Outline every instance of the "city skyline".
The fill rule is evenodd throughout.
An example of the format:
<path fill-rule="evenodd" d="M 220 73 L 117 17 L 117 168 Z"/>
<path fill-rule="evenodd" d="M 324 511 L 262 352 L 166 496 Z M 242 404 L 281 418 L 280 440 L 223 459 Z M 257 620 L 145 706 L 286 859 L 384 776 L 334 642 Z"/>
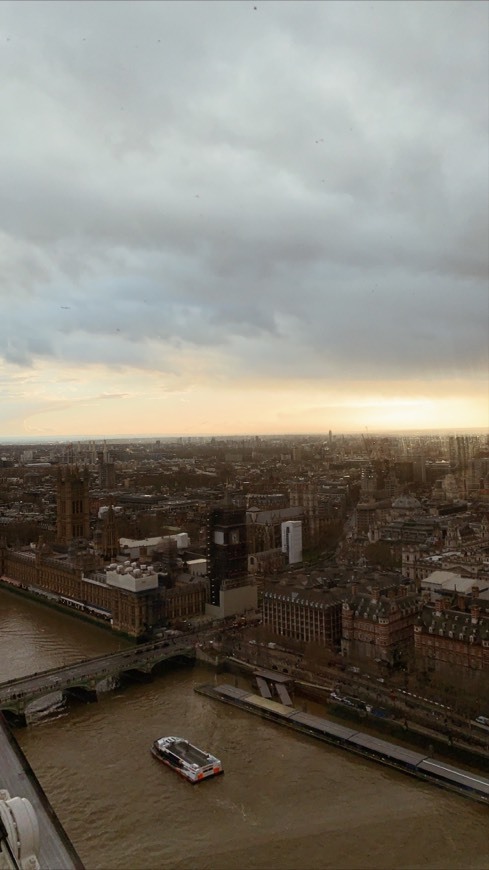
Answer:
<path fill-rule="evenodd" d="M 20 436 L 13 436 L 9 438 L 0 437 L 0 444 L 6 447 L 24 446 L 28 447 L 58 445 L 66 447 L 92 443 L 100 445 L 104 443 L 108 445 L 152 442 L 156 440 L 170 443 L 181 442 L 185 443 L 198 442 L 203 443 L 220 442 L 227 443 L 252 441 L 257 439 L 264 442 L 293 441 L 308 441 L 314 443 L 322 439 L 329 440 L 329 431 L 315 433 L 299 432 L 277 432 L 260 435 L 235 432 L 230 434 L 217 433 L 212 435 L 178 433 L 170 435 L 155 432 L 145 435 L 134 433 L 105 435 L 101 433 L 86 435 L 75 434 L 71 437 L 63 436 L 36 436 L 31 438 Z M 447 439 L 452 436 L 489 437 L 486 427 L 462 428 L 454 427 L 447 429 L 433 429 L 382 431 L 364 429 L 356 432 L 338 431 L 330 434 L 333 441 L 337 439 L 356 440 L 387 439 L 424 440 L 428 442 L 432 439 Z"/>
<path fill-rule="evenodd" d="M 489 428 L 488 169 L 487 151 L 489 54 L 487 44 L 489 6 L 478 3 L 371 3 L 50 3 L 2 3 L 0 68 L 4 85 L 0 99 L 5 131 L 0 146 L 0 269 L 4 317 L 0 324 L 0 440 L 259 435 L 464 430 Z"/>

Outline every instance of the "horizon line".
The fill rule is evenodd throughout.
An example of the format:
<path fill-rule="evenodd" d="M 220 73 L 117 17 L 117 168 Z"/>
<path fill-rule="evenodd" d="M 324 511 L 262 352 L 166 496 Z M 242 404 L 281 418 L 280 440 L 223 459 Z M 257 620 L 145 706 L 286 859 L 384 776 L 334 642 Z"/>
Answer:
<path fill-rule="evenodd" d="M 303 431 L 299 432 L 249 433 L 240 433 L 226 434 L 217 432 L 213 433 L 182 433 L 166 434 L 156 433 L 146 434 L 136 433 L 126 434 L 54 435 L 43 435 L 39 434 L 31 436 L 22 435 L 6 437 L 0 435 L 0 444 L 7 445 L 18 443 L 64 443 L 64 442 L 101 440 L 106 441 L 148 440 L 205 439 L 219 438 L 225 440 L 262 438 L 266 439 L 275 438 L 296 438 L 300 437 L 317 438 L 328 438 L 330 430 L 335 438 L 342 437 L 395 437 L 425 435 L 439 435 L 453 433 L 489 434 L 489 427 L 457 427 L 398 429 L 370 429 L 350 431 L 335 431 L 327 429 L 321 432 Z"/>

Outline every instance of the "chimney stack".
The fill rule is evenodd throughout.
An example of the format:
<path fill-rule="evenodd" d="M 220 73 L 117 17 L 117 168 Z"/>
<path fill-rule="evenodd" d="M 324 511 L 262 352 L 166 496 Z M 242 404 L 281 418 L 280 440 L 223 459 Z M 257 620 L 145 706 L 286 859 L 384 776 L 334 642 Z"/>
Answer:
<path fill-rule="evenodd" d="M 457 597 L 457 608 L 461 611 L 465 611 L 466 609 L 466 596 L 460 593 L 459 593 Z"/>
<path fill-rule="evenodd" d="M 471 621 L 472 625 L 477 625 L 479 620 L 480 614 L 480 608 L 476 605 L 472 605 L 471 608 Z"/>

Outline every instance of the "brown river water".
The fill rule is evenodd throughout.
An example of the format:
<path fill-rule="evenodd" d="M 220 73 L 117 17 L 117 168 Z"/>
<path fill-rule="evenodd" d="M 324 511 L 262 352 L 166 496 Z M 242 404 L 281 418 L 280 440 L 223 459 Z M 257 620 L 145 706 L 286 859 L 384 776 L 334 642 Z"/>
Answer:
<path fill-rule="evenodd" d="M 57 709 L 15 734 L 88 870 L 205 870 L 288 870 L 392 868 L 489 868 L 489 811 L 483 806 L 331 747 L 195 693 L 194 686 L 215 680 L 213 672 L 199 666 L 170 668 L 150 683 L 134 685 L 107 694 L 96 704 Z M 0 681 L 118 649 L 125 644 L 110 633 L 0 589 Z M 221 758 L 226 775 L 193 787 L 153 759 L 148 750 L 154 738 L 170 734 L 182 736 Z"/>

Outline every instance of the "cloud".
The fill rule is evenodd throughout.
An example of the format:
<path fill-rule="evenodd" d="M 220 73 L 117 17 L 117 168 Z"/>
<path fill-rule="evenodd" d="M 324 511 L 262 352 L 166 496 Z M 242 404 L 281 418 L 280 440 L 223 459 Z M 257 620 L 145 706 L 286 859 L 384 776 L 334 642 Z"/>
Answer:
<path fill-rule="evenodd" d="M 476 3 L 414 3 L 265 3 L 255 12 L 248 3 L 3 3 L 0 64 L 3 135 L 0 144 L 0 289 L 6 314 L 0 321 L 0 351 L 5 361 L 22 369 L 51 363 L 160 373 L 185 388 L 196 360 L 199 374 L 230 381 L 379 379 L 385 381 L 485 377 L 488 365 L 488 100 L 487 5 Z"/>

